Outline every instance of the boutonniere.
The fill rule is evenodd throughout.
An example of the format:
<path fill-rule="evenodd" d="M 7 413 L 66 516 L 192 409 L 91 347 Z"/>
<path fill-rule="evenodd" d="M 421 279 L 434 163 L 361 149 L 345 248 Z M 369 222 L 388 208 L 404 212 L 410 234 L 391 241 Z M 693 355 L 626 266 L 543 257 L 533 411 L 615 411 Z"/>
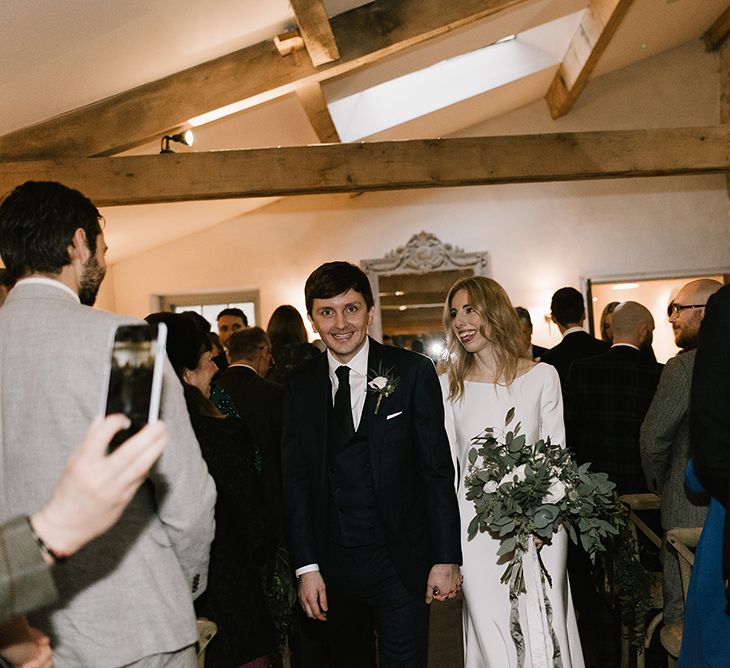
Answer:
<path fill-rule="evenodd" d="M 395 390 L 400 379 L 394 375 L 392 368 L 384 371 L 380 363 L 377 371 L 371 371 L 369 375 L 368 390 L 377 395 L 377 400 L 374 412 L 377 416 L 381 401 L 391 395 Z"/>

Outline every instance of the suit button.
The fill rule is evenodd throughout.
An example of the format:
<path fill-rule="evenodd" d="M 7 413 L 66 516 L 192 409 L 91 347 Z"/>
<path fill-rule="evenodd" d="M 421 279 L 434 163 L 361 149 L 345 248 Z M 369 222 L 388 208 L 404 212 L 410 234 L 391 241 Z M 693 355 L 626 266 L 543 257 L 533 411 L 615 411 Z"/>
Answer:
<path fill-rule="evenodd" d="M 329 471 L 334 474 L 335 473 L 337 472 L 337 469 L 335 465 L 331 465 Z"/>
<path fill-rule="evenodd" d="M 335 488 L 334 492 L 335 494 L 339 494 L 341 492 L 341 488 L 340 487 L 336 487 L 338 488 Z"/>
<path fill-rule="evenodd" d="M 368 483 L 367 485 L 368 489 L 372 489 L 373 488 L 373 484 L 372 483 Z"/>
<path fill-rule="evenodd" d="M 371 467 L 370 463 L 366 463 L 366 469 L 370 469 Z"/>

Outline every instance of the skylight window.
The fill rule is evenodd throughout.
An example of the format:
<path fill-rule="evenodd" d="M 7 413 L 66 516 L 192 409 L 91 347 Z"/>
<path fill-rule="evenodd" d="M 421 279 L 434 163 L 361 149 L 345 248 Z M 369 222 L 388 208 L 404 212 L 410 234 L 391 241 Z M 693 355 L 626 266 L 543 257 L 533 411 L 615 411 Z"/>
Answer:
<path fill-rule="evenodd" d="M 489 45 L 361 90 L 329 102 L 329 110 L 342 141 L 356 141 L 430 113 L 458 103 L 557 65 L 565 52 L 583 13 L 579 12 L 515 35 L 509 35 Z"/>

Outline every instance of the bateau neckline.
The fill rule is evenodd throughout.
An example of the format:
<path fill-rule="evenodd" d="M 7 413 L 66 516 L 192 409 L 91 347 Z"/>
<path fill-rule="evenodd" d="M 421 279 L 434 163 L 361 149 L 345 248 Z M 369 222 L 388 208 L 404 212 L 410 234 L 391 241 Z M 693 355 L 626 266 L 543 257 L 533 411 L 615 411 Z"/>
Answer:
<path fill-rule="evenodd" d="M 501 383 L 488 382 L 484 381 L 480 381 L 465 379 L 464 382 L 469 383 L 481 385 L 486 385 L 502 387 L 508 387 L 508 385 Z M 536 364 L 523 374 L 515 378 L 510 385 L 528 376 L 543 363 L 539 362 Z"/>

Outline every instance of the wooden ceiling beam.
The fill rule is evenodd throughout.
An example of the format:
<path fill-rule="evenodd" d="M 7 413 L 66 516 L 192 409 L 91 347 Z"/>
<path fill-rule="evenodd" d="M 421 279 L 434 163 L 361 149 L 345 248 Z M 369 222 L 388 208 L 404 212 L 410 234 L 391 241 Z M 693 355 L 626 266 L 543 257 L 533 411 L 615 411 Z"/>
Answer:
<path fill-rule="evenodd" d="M 189 119 L 240 101 L 249 101 L 251 106 L 295 91 L 303 85 L 336 77 L 473 22 L 524 3 L 529 0 L 378 0 L 332 18 L 331 24 L 340 52 L 340 60 L 316 68 L 305 58 L 281 57 L 271 39 L 25 128 L 0 136 L 0 161 L 110 155 L 145 143 L 184 126 Z"/>
<path fill-rule="evenodd" d="M 320 83 L 313 83 L 302 86 L 295 92 L 309 120 L 319 139 L 320 143 L 340 143 L 340 138 L 330 113 Z"/>
<path fill-rule="evenodd" d="M 339 59 L 340 55 L 332 28 L 324 4 L 321 0 L 290 0 L 301 35 L 313 65 L 317 67 Z"/>
<path fill-rule="evenodd" d="M 709 28 L 704 34 L 702 38 L 704 42 L 707 51 L 714 51 L 720 48 L 725 41 L 730 31 L 730 7 L 728 7 Z"/>
<path fill-rule="evenodd" d="M 592 132 L 342 144 L 195 153 L 0 163 L 0 194 L 27 180 L 55 180 L 80 190 L 100 206 L 126 205 L 180 201 L 462 186 L 730 172 L 730 124 L 710 127 Z"/>
<path fill-rule="evenodd" d="M 587 84 L 593 70 L 608 46 L 621 21 L 634 0 L 591 0 L 588 7 L 546 95 L 546 100 L 553 120 L 565 115 L 570 111 Z"/>

